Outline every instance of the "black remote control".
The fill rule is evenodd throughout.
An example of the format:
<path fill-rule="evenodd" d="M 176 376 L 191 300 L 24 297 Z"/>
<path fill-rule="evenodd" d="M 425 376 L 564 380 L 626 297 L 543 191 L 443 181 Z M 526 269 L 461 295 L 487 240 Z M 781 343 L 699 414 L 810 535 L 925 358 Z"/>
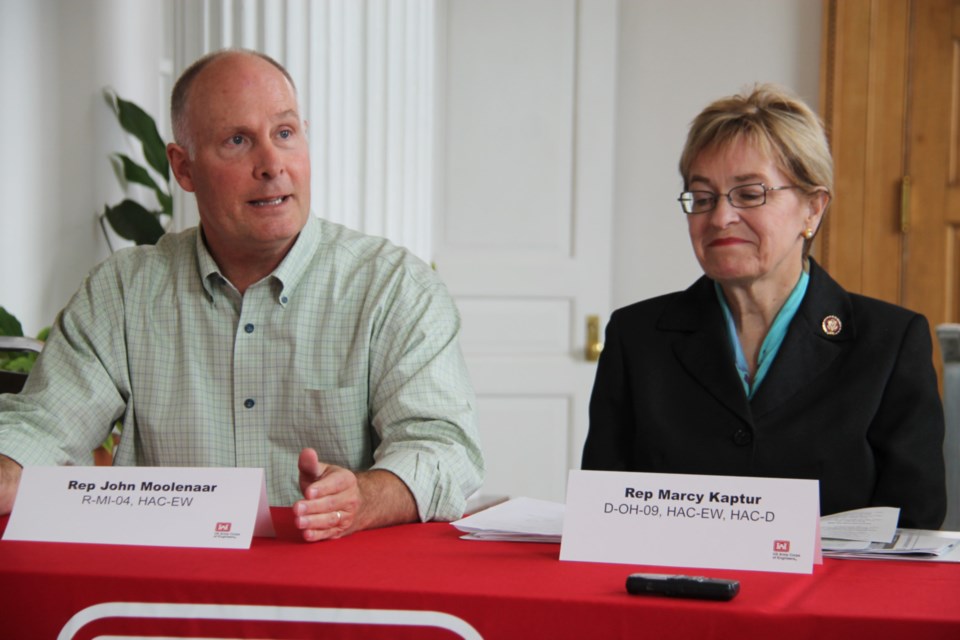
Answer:
<path fill-rule="evenodd" d="M 626 582 L 626 588 L 629 593 L 635 595 L 662 595 L 666 596 L 718 600 L 729 600 L 736 596 L 739 591 L 739 581 L 733 580 L 680 575 L 660 574 L 648 574 L 639 573 L 629 575 Z"/>

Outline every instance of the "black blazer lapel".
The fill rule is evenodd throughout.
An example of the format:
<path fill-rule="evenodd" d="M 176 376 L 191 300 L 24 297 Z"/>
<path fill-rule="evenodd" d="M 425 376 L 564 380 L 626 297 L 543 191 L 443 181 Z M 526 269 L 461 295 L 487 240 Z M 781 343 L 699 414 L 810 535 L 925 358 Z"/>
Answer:
<path fill-rule="evenodd" d="M 717 299 L 712 280 L 702 277 L 673 301 L 664 311 L 657 325 L 658 330 L 684 332 L 686 337 L 675 342 L 674 349 L 675 356 L 691 377 L 747 424 L 752 424 L 751 409 L 741 382 L 737 374 L 721 308 Z M 677 402 L 683 402 L 683 398 L 677 398 Z"/>
<path fill-rule="evenodd" d="M 825 372 L 842 351 L 845 343 L 855 338 L 856 329 L 849 295 L 811 259 L 810 264 L 810 280 L 807 291 L 799 309 L 791 324 L 767 376 L 757 390 L 751 403 L 754 417 L 759 418 L 782 405 Z"/>

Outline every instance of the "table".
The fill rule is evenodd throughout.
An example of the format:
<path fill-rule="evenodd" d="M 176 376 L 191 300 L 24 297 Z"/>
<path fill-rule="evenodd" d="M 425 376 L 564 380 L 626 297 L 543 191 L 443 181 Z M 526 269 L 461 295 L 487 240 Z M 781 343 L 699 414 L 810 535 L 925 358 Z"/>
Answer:
<path fill-rule="evenodd" d="M 195 549 L 0 541 L 0 637 L 11 640 L 58 638 L 82 640 L 147 636 L 206 638 L 544 638 L 807 638 L 960 638 L 960 564 L 882 560 L 827 560 L 810 575 L 718 570 L 686 570 L 681 573 L 740 579 L 741 593 L 728 603 L 627 595 L 623 586 L 628 573 L 639 571 L 678 572 L 650 567 L 559 561 L 559 544 L 464 541 L 448 523 L 417 524 L 363 532 L 335 541 L 307 545 L 298 538 L 289 509 L 273 509 L 277 538 L 255 538 L 249 550 Z"/>

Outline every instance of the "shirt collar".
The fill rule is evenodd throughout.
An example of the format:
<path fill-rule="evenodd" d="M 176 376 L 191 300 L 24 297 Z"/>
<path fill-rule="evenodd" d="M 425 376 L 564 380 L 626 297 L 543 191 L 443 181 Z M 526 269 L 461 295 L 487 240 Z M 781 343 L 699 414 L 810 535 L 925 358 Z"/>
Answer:
<path fill-rule="evenodd" d="M 271 275 L 279 284 L 277 288 L 277 300 L 279 304 L 286 306 L 295 289 L 303 277 L 312 261 L 321 238 L 321 225 L 315 216 L 311 213 L 293 246 L 280 264 Z"/>
<path fill-rule="evenodd" d="M 215 289 L 214 284 L 225 279 L 220 272 L 219 268 L 209 251 L 203 239 L 202 227 L 199 224 L 196 230 L 196 251 L 198 263 L 198 273 L 209 300 L 212 302 L 215 298 Z"/>
<path fill-rule="evenodd" d="M 287 255 L 269 277 L 277 283 L 277 302 L 283 306 L 287 304 L 292 293 L 306 272 L 321 238 L 321 225 L 314 215 L 309 214 L 307 221 Z M 196 237 L 196 249 L 198 261 L 198 272 L 208 297 L 212 300 L 214 296 L 214 284 L 226 280 L 208 249 L 203 239 L 202 226 L 198 226 Z"/>

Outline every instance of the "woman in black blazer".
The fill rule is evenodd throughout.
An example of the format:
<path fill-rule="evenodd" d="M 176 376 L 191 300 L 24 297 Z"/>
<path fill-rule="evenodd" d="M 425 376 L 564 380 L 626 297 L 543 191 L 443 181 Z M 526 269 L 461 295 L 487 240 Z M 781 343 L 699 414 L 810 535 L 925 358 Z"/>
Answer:
<path fill-rule="evenodd" d="M 715 101 L 694 120 L 679 164 L 685 187 L 680 199 L 695 253 L 705 275 L 686 290 L 619 308 L 609 320 L 590 405 L 590 427 L 581 462 L 584 469 L 819 479 L 822 515 L 869 506 L 900 507 L 900 527 L 939 528 L 946 504 L 942 444 L 945 423 L 934 370 L 929 326 L 923 316 L 896 306 L 847 292 L 807 255 L 830 199 L 833 163 L 820 121 L 804 103 L 774 85 L 759 85 L 752 92 Z"/>

